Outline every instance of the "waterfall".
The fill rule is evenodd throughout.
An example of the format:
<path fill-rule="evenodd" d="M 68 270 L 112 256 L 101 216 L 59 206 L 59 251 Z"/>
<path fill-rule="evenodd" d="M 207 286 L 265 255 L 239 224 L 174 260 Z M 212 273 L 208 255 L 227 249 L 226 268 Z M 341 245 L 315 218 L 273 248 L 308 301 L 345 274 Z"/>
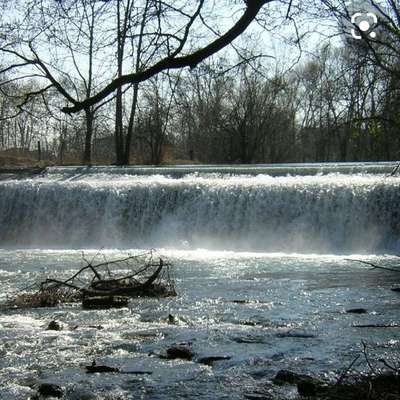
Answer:
<path fill-rule="evenodd" d="M 262 168 L 255 173 L 243 174 L 243 167 L 238 167 L 240 173 L 235 173 L 236 166 L 222 171 L 216 167 L 211 171 L 192 171 L 181 167 L 179 178 L 157 168 L 150 169 L 145 173 L 139 173 L 133 169 L 117 169 L 103 167 L 95 170 L 58 168 L 51 169 L 42 176 L 31 179 L 0 181 L 0 247 L 79 248 L 121 248 L 166 247 L 179 249 L 203 248 L 221 250 L 303 253 L 395 253 L 400 247 L 400 179 L 382 174 L 338 172 L 312 175 L 294 175 L 268 174 Z"/>

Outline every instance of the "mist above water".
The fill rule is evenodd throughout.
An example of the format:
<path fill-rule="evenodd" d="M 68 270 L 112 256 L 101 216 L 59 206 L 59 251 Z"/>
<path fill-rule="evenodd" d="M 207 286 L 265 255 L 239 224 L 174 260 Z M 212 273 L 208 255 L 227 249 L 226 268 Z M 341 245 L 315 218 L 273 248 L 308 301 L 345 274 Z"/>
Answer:
<path fill-rule="evenodd" d="M 164 299 L 135 298 L 123 309 L 81 311 L 78 304 L 28 310 L 8 310 L 0 316 L 0 399 L 27 399 L 35 396 L 39 382 L 53 382 L 65 390 L 65 398 L 71 400 L 85 397 L 135 399 L 140 393 L 148 399 L 193 398 L 211 399 L 220 398 L 243 399 L 246 394 L 270 389 L 269 383 L 280 369 L 336 378 L 360 355 L 361 343 L 368 342 L 370 360 L 384 359 L 393 364 L 398 359 L 399 342 L 396 338 L 398 295 L 389 289 L 398 282 L 398 272 L 380 270 L 372 271 L 364 265 L 348 259 L 361 259 L 394 268 L 398 265 L 398 257 L 373 253 L 396 253 L 399 248 L 399 177 L 388 177 L 389 165 L 369 165 L 357 172 L 347 166 L 311 166 L 315 171 L 299 174 L 299 167 L 281 166 L 278 173 L 271 167 L 232 167 L 181 167 L 168 171 L 157 168 L 89 168 L 55 168 L 34 179 L 1 181 L 0 189 L 0 302 L 12 298 L 23 289 L 50 276 L 65 280 L 85 264 L 77 248 L 84 249 L 86 259 L 114 259 L 123 257 L 128 253 L 114 248 L 136 248 L 163 247 L 160 253 L 172 263 L 178 296 Z M 154 356 L 179 343 L 187 343 L 195 353 L 194 361 L 167 360 Z M 117 367 L 124 371 L 150 371 L 150 375 L 104 374 L 88 377 L 85 369 L 94 359 L 100 364 Z M 206 367 L 197 361 L 206 356 L 229 356 L 227 360 Z M 64 328 L 58 332 L 46 330 L 51 320 L 57 320 Z M 345 312 L 361 306 L 369 312 L 360 315 Z M 360 329 L 367 324 L 389 326 L 385 329 Z M 178 324 L 170 324 L 170 314 L 177 318 Z M 369 255 L 348 257 L 348 253 L 364 253 Z M 360 357 L 359 370 L 368 368 Z"/>
<path fill-rule="evenodd" d="M 204 248 L 214 250 L 259 251 L 265 252 L 345 254 L 354 253 L 393 253 L 399 249 L 400 217 L 397 207 L 400 203 L 399 178 L 369 173 L 337 173 L 338 167 L 331 174 L 274 176 L 263 174 L 235 174 L 236 167 L 213 173 L 195 172 L 189 169 L 177 168 L 183 176 L 176 178 L 156 173 L 163 172 L 155 168 L 139 175 L 129 169 L 103 168 L 95 170 L 52 169 L 43 176 L 34 179 L 0 182 L 0 246 L 5 247 L 29 246 L 43 248 L 55 247 L 68 248 L 116 248 L 160 247 L 176 249 Z M 374 166 L 366 165 L 366 171 Z M 262 168 L 257 172 L 266 172 Z"/>

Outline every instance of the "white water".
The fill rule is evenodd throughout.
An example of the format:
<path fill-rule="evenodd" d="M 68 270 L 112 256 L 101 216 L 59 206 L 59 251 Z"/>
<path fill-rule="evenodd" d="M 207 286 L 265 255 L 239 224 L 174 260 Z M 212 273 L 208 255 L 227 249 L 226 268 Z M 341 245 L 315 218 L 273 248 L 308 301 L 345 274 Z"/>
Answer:
<path fill-rule="evenodd" d="M 213 173 L 235 175 L 257 175 L 264 174 L 274 176 L 299 175 L 309 175 L 335 173 L 350 174 L 364 173 L 373 174 L 390 174 L 398 164 L 397 162 L 342 162 L 338 163 L 330 162 L 328 163 L 301 163 L 279 164 L 244 164 L 238 165 L 224 164 L 192 165 L 160 166 L 142 166 L 114 167 L 106 166 L 84 167 L 52 167 L 47 170 L 48 174 L 71 176 L 79 174 L 97 174 L 101 173 L 121 175 L 152 175 L 159 174 L 168 175 L 176 178 L 195 173 L 200 174 L 209 174 Z"/>
<path fill-rule="evenodd" d="M 268 399 L 270 390 L 283 390 L 281 398 L 295 398 L 296 388 L 271 388 L 270 381 L 280 368 L 336 379 L 361 352 L 362 342 L 367 343 L 370 361 L 377 366 L 381 357 L 393 364 L 398 361 L 400 352 L 398 325 L 399 294 L 389 289 L 398 285 L 398 273 L 384 270 L 370 271 L 369 267 L 348 258 L 361 259 L 392 268 L 398 268 L 398 257 L 373 253 L 397 253 L 399 247 L 399 177 L 388 177 L 392 164 L 373 164 L 270 166 L 147 168 L 54 168 L 34 179 L 0 181 L 0 302 L 46 277 L 69 277 L 82 265 L 82 253 L 71 248 L 85 249 L 86 259 L 94 258 L 100 247 L 148 248 L 155 245 L 173 263 L 178 297 L 162 299 L 135 298 L 124 309 L 83 311 L 78 304 L 28 310 L 10 310 L 0 314 L 0 400 L 28 400 L 34 397 L 41 382 L 52 382 L 63 387 L 66 400 L 118 400 L 221 399 L 242 400 L 246 394 L 264 393 Z M 191 342 L 195 357 L 193 361 L 163 360 L 148 354 L 164 352 L 169 346 Z M 149 370 L 152 375 L 108 374 L 87 375 L 84 368 L 94 360 L 101 364 L 120 367 L 122 371 Z M 197 362 L 200 357 L 226 354 L 232 358 L 207 367 Z M 127 254 L 108 248 L 97 257 L 117 258 Z M 61 332 L 45 330 L 52 319 L 64 324 Z M 345 309 L 365 307 L 367 314 L 348 314 Z M 357 327 L 365 324 L 396 325 L 383 329 Z M 353 368 L 369 370 L 361 356 Z M 169 324 L 169 313 L 181 321 L 176 325 Z"/>
<path fill-rule="evenodd" d="M 397 362 L 400 350 L 398 328 L 366 329 L 355 327 L 361 324 L 398 324 L 399 295 L 388 289 L 398 281 L 398 273 L 380 270 L 372 271 L 362 265 L 339 256 L 311 256 L 253 253 L 194 251 L 162 251 L 174 265 L 178 297 L 162 299 L 134 298 L 127 309 L 82 311 L 79 305 L 63 305 L 59 307 L 28 310 L 12 310 L 0 314 L 0 398 L 6 400 L 28 400 L 33 398 L 40 382 L 51 382 L 62 386 L 66 392 L 65 400 L 134 400 L 141 398 L 150 400 L 195 399 L 209 400 L 222 399 L 243 400 L 246 393 L 269 391 L 268 381 L 282 368 L 333 378 L 344 371 L 361 351 L 363 340 L 368 345 L 370 361 L 375 365 L 380 357 L 391 363 Z M 52 250 L 0 250 L 0 299 L 47 276 L 68 277 L 82 264 L 80 251 Z M 193 361 L 160 359 L 148 353 L 161 353 L 171 346 L 191 342 L 195 357 Z M 94 360 L 101 364 L 116 366 L 125 371 L 151 371 L 152 375 L 99 374 L 91 375 L 85 374 L 85 367 Z M 228 355 L 232 359 L 218 362 L 212 367 L 199 364 L 197 359 L 212 355 Z M 378 264 L 392 266 L 397 264 L 397 258 L 370 256 L 365 259 Z M 50 321 L 55 319 L 64 325 L 61 332 L 45 330 Z M 367 314 L 347 314 L 345 309 L 365 306 Z M 120 257 L 121 253 L 109 250 L 102 253 L 109 259 Z M 362 356 L 354 367 L 364 371 L 368 368 Z M 180 322 L 176 325 L 168 324 L 168 313 L 176 316 Z M 91 259 L 98 251 L 85 251 L 86 258 Z M 280 398 L 294 398 L 284 394 Z"/>
<path fill-rule="evenodd" d="M 176 249 L 188 249 L 205 248 L 215 250 L 229 250 L 298 253 L 346 254 L 355 253 L 396 253 L 400 248 L 400 213 L 398 209 L 400 202 L 399 178 L 376 174 L 338 174 L 296 176 L 246 175 L 232 175 L 236 168 L 231 168 L 229 173 L 194 173 L 175 179 L 168 175 L 132 175 L 135 171 L 109 168 L 96 169 L 96 173 L 65 168 L 51 170 L 43 176 L 34 179 L 0 182 L 0 246 L 13 246 L 77 248 L 133 248 L 164 247 Z"/>

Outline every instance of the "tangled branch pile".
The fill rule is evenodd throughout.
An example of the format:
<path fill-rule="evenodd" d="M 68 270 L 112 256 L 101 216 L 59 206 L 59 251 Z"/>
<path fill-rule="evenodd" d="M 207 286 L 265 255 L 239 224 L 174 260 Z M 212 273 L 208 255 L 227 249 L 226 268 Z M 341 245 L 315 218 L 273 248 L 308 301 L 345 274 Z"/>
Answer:
<path fill-rule="evenodd" d="M 52 307 L 64 303 L 82 301 L 83 308 L 104 308 L 125 306 L 130 298 L 137 297 L 163 297 L 176 295 L 173 279 L 170 274 L 170 265 L 152 250 L 139 255 L 130 255 L 120 259 L 108 260 L 95 264 L 93 259 L 89 261 L 83 258 L 87 264 L 67 279 L 49 278 L 35 285 L 35 292 L 21 293 L 4 304 L 2 308 L 21 308 Z"/>

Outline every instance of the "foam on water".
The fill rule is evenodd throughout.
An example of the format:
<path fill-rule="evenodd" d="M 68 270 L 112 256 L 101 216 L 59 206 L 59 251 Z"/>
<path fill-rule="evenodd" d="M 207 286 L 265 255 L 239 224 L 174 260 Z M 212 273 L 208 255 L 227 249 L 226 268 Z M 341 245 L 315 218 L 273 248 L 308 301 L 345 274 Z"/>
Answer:
<path fill-rule="evenodd" d="M 268 164 L 210 165 L 196 165 L 156 166 L 132 166 L 126 167 L 106 166 L 84 167 L 56 167 L 48 168 L 47 174 L 69 176 L 107 173 L 119 175 L 123 174 L 134 175 L 148 175 L 163 174 L 178 178 L 192 173 L 201 174 L 207 174 L 214 173 L 218 174 L 247 175 L 253 175 L 266 174 L 274 176 L 297 175 L 306 175 L 336 173 L 350 174 L 359 173 L 373 173 L 390 174 L 396 166 L 396 162 L 331 162 L 327 163 L 297 163 L 275 164 Z"/>
<path fill-rule="evenodd" d="M 67 400 L 87 398 L 167 400 L 171 398 L 240 399 L 267 386 L 278 370 L 284 368 L 311 374 L 340 374 L 360 353 L 361 343 L 367 341 L 371 360 L 384 359 L 393 364 L 400 352 L 396 329 L 358 329 L 357 324 L 391 324 L 398 321 L 399 298 L 389 289 L 398 282 L 398 272 L 370 269 L 348 258 L 361 259 L 394 268 L 398 265 L 398 257 L 372 253 L 395 252 L 399 247 L 399 178 L 386 176 L 392 165 L 384 164 L 322 166 L 281 166 L 274 172 L 266 166 L 158 168 L 132 168 L 52 169 L 34 179 L 0 182 L 0 248 L 0 303 L 47 277 L 66 278 L 82 266 L 82 254 L 76 248 L 84 249 L 86 259 L 99 258 L 115 259 L 125 256 L 118 247 L 130 248 L 129 253 L 143 252 L 143 248 L 157 246 L 172 264 L 178 296 L 164 299 L 135 298 L 125 309 L 83 311 L 78 304 L 48 308 L 3 311 L 0 317 L 0 399 L 27 400 L 34 397 L 41 381 L 62 385 Z M 194 361 L 166 360 L 154 356 L 179 343 L 191 343 L 195 356 Z M 84 368 L 95 360 L 100 364 L 119 367 L 123 371 L 151 371 L 152 375 L 102 374 L 87 375 Z M 232 357 L 211 367 L 197 362 L 201 357 L 227 355 Z M 46 328 L 52 319 L 62 323 L 63 331 L 50 331 Z M 358 316 L 344 310 L 364 306 L 369 312 Z M 178 324 L 169 324 L 170 313 L 177 318 Z M 281 397 L 290 398 L 286 391 Z"/>
<path fill-rule="evenodd" d="M 167 175 L 137 175 L 116 173 L 111 167 L 110 173 L 105 168 L 89 173 L 54 170 L 37 179 L 0 182 L 0 246 L 25 246 L 47 248 L 101 248 L 137 248 L 160 247 L 176 249 L 197 249 L 297 253 L 343 254 L 356 253 L 394 253 L 399 250 L 400 214 L 398 207 L 400 203 L 399 178 L 376 174 L 339 174 L 296 176 L 209 174 L 189 174 L 177 179 Z"/>

